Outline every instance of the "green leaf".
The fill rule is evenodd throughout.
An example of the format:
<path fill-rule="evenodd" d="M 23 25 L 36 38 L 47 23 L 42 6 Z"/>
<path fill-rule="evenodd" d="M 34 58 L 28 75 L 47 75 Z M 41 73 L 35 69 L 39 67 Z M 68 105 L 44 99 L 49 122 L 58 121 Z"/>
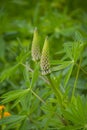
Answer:
<path fill-rule="evenodd" d="M 1 120 L 0 118 L 0 125 L 12 124 L 12 123 L 16 122 L 16 124 L 17 124 L 23 120 L 24 120 L 26 116 L 13 115 L 11 116 L 2 118 Z"/>
<path fill-rule="evenodd" d="M 64 45 L 64 49 L 67 55 L 67 57 L 68 57 L 72 60 L 73 60 L 72 51 L 71 52 L 72 47 L 72 43 L 70 41 L 69 43 L 65 43 Z"/>
<path fill-rule="evenodd" d="M 29 74 L 28 68 L 28 64 L 26 62 L 26 66 L 23 73 L 25 81 L 26 86 L 29 88 L 30 87 L 30 83 Z"/>
<path fill-rule="evenodd" d="M 60 64 L 61 65 L 68 64 L 72 61 L 65 61 L 57 60 L 53 60 L 53 62 L 52 60 L 50 64 L 52 65 L 56 65 Z"/>
<path fill-rule="evenodd" d="M 77 61 L 82 54 L 82 52 L 84 48 L 84 46 L 85 44 L 78 42 L 74 42 L 72 45 L 72 53 L 75 63 Z"/>
<path fill-rule="evenodd" d="M 80 32 L 76 31 L 74 36 L 74 40 L 78 42 L 81 42 L 81 44 L 84 40 Z"/>
<path fill-rule="evenodd" d="M 19 64 L 17 64 L 12 67 L 3 71 L 0 75 L 0 82 L 2 82 L 4 80 L 8 78 L 16 71 L 19 66 Z"/>
<path fill-rule="evenodd" d="M 72 63 L 72 65 L 70 65 L 68 72 L 65 77 L 64 84 L 64 86 L 66 86 L 70 78 L 73 68 L 74 63 L 73 65 Z"/>
<path fill-rule="evenodd" d="M 78 125 L 80 127 L 81 127 L 85 128 L 87 121 L 87 100 L 86 102 L 87 99 L 85 98 L 83 98 L 80 96 L 76 97 L 75 96 L 73 102 L 70 102 L 65 110 L 63 110 L 63 112 L 64 118 L 71 122 L 73 125 L 73 126 Z"/>
<path fill-rule="evenodd" d="M 5 54 L 5 42 L 1 37 L 0 39 L 0 58 L 3 58 Z"/>
<path fill-rule="evenodd" d="M 37 64 L 33 72 L 31 84 L 31 89 L 33 87 L 37 80 L 39 75 L 39 65 Z"/>
<path fill-rule="evenodd" d="M 29 92 L 29 89 L 24 89 L 26 90 L 17 90 L 11 91 L 3 95 L 2 98 L 4 100 L 0 101 L 4 104 L 5 103 L 7 103 L 14 100 L 19 98 L 19 99 L 25 95 Z"/>
<path fill-rule="evenodd" d="M 32 97 L 32 93 L 31 92 L 27 94 L 20 99 L 20 103 L 22 107 L 22 111 L 23 110 L 28 113 L 30 112 L 30 107 L 32 103 L 31 101 Z"/>
<path fill-rule="evenodd" d="M 61 65 L 57 66 L 51 68 L 52 71 L 58 71 L 63 69 L 67 67 L 74 62 L 72 61 L 68 61 L 70 62 L 61 62 Z"/>
<path fill-rule="evenodd" d="M 29 57 L 30 53 L 30 50 L 29 52 L 25 52 L 25 50 L 22 50 L 22 51 L 19 56 L 18 55 L 16 59 L 17 61 L 17 62 L 21 63 L 25 61 L 27 61 L 25 60 Z"/>

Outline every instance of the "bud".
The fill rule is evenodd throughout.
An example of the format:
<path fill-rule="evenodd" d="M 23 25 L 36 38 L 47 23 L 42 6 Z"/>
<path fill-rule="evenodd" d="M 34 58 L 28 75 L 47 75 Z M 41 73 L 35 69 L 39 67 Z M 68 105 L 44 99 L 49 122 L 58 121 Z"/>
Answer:
<path fill-rule="evenodd" d="M 40 64 L 42 73 L 42 75 L 46 75 L 50 73 L 51 71 L 50 70 L 50 66 L 49 53 L 49 48 L 48 41 L 48 37 L 46 37 L 43 48 L 41 58 Z"/>
<path fill-rule="evenodd" d="M 32 60 L 35 61 L 36 61 L 40 59 L 40 54 L 41 56 L 40 51 L 39 38 L 38 32 L 37 28 L 35 28 L 34 33 L 32 44 L 32 49 L 31 50 L 32 56 Z"/>

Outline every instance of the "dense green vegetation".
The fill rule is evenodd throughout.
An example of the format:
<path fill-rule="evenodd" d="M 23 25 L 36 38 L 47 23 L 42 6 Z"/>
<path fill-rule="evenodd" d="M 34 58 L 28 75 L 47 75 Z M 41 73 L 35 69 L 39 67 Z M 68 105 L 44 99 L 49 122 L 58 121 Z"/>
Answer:
<path fill-rule="evenodd" d="M 13 0 L 0 0 L 0 130 L 87 130 L 87 66 L 87 12 L 87 1 L 77 0 Z"/>

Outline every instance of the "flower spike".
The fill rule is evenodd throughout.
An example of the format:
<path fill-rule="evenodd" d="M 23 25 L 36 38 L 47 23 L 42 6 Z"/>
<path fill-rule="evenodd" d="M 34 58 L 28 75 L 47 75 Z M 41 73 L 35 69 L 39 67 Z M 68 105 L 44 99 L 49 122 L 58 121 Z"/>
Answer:
<path fill-rule="evenodd" d="M 32 44 L 31 55 L 32 53 L 32 59 L 33 61 L 37 61 L 40 60 L 40 56 L 41 56 L 40 50 L 39 37 L 37 28 L 35 28 L 34 33 Z"/>
<path fill-rule="evenodd" d="M 42 74 L 42 75 L 46 75 L 52 72 L 50 70 L 50 66 L 49 53 L 49 47 L 48 43 L 49 45 L 48 41 L 48 37 L 46 37 L 42 51 L 41 59 L 40 63 Z"/>

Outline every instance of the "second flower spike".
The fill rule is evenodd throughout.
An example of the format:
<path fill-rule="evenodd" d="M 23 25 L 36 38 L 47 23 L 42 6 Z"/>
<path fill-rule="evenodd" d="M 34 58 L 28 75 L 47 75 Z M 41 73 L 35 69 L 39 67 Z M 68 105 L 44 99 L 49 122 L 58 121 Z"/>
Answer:
<path fill-rule="evenodd" d="M 40 56 L 41 56 L 40 50 L 39 37 L 37 28 L 35 28 L 34 33 L 32 44 L 31 55 L 32 53 L 32 59 L 33 61 L 37 61 L 40 60 Z"/>
<path fill-rule="evenodd" d="M 46 75 L 50 73 L 51 71 L 50 70 L 50 66 L 49 53 L 49 47 L 48 43 L 49 45 L 48 41 L 48 37 L 46 37 L 42 51 L 41 59 L 40 63 L 42 74 L 42 75 Z"/>

